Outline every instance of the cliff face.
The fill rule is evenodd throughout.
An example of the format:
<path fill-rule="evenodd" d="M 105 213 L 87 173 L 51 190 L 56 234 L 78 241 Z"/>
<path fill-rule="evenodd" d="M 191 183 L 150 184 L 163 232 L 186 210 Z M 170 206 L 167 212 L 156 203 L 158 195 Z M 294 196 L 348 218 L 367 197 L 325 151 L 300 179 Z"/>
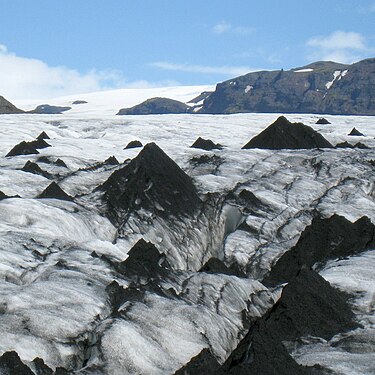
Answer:
<path fill-rule="evenodd" d="M 285 71 L 265 71 L 250 73 L 218 84 L 215 91 L 205 100 L 200 113 L 211 113 L 216 114 L 250 112 L 291 113 L 314 113 L 375 115 L 375 58 L 365 60 L 351 65 L 347 65 L 330 62 L 317 62 L 303 67 Z"/>

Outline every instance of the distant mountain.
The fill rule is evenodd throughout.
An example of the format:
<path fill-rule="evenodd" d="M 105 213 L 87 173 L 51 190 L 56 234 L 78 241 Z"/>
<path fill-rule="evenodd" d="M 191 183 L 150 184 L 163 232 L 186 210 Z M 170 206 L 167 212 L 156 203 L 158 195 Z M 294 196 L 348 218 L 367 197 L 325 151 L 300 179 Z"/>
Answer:
<path fill-rule="evenodd" d="M 279 113 L 313 113 L 367 115 L 375 115 L 375 58 L 371 58 L 350 65 L 346 65 L 333 62 L 316 62 L 303 67 L 297 68 L 287 71 L 282 70 L 274 71 L 262 71 L 250 73 L 218 84 L 215 91 L 207 97 L 198 113 L 221 114 L 248 112 Z"/>
<path fill-rule="evenodd" d="M 137 115 L 160 114 L 174 114 L 187 113 L 190 108 L 189 106 L 183 103 L 176 100 L 165 98 L 160 98 L 156 97 L 147 100 L 140 104 L 130 108 L 124 108 L 119 111 L 116 115 Z"/>
<path fill-rule="evenodd" d="M 0 96 L 0 114 L 10 114 L 23 113 L 23 111 L 18 108 L 8 101 L 2 96 Z"/>
<path fill-rule="evenodd" d="M 71 107 L 65 106 L 66 107 L 58 106 L 54 106 L 46 104 L 45 104 L 37 106 L 34 110 L 28 112 L 28 113 L 39 114 L 62 114 L 62 113 L 71 109 Z"/>

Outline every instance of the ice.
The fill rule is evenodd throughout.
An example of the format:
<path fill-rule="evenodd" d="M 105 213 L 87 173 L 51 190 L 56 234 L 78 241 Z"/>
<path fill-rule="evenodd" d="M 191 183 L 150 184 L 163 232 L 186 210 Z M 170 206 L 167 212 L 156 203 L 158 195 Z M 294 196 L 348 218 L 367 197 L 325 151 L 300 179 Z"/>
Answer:
<path fill-rule="evenodd" d="M 132 304 L 126 303 L 122 308 L 126 313 L 126 319 L 117 319 L 109 324 L 109 328 L 104 331 L 100 350 L 108 362 L 109 373 L 118 374 L 148 373 L 157 374 L 173 373 L 205 347 L 210 347 L 219 360 L 223 361 L 235 346 L 238 340 L 236 332 L 243 330 L 242 315 L 244 311 L 254 318 L 263 314 L 278 297 L 278 292 L 270 293 L 262 284 L 250 280 L 238 279 L 234 277 L 202 274 L 188 278 L 188 283 L 184 282 L 180 294 L 185 301 L 176 301 L 150 294 L 146 295 L 145 302 Z M 120 367 L 123 372 L 118 371 Z"/>
<path fill-rule="evenodd" d="M 92 240 L 94 238 L 111 241 L 115 238 L 115 229 L 108 220 L 100 216 L 79 208 L 73 203 L 49 199 L 31 200 L 33 199 L 18 199 L 14 198 L 0 202 L 0 207 L 2 214 L 0 225 L 0 229 L 28 234 L 31 238 L 34 232 L 44 237 L 57 238 L 61 238 L 68 241 L 80 243 Z"/>
<path fill-rule="evenodd" d="M 316 126 L 317 114 L 287 114 L 289 120 L 312 126 L 334 144 L 344 141 L 354 142 L 347 135 L 354 126 L 365 134 L 360 140 L 372 149 L 290 150 L 241 150 L 242 146 L 276 119 L 278 114 L 128 116 L 119 118 L 113 114 L 120 108 L 137 102 L 148 95 L 127 91 L 126 97 L 112 100 L 105 93 L 61 99 L 49 104 L 63 105 L 72 99 L 88 100 L 89 104 L 78 105 L 63 115 L 0 115 L 0 191 L 22 197 L 0 200 L 0 354 L 7 350 L 16 350 L 25 361 L 40 356 L 51 366 L 64 366 L 84 373 L 85 359 L 89 359 L 88 365 L 103 364 L 103 374 L 146 373 L 172 373 L 206 347 L 211 347 L 219 360 L 223 361 L 245 333 L 242 311 L 251 319 L 263 314 L 277 299 L 276 292 L 267 290 L 259 281 L 282 254 L 293 246 L 317 212 L 326 217 L 338 212 L 353 221 L 366 214 L 375 223 L 373 160 L 375 156 L 375 128 L 372 116 L 325 116 L 332 124 Z M 199 217 L 171 223 L 152 216 L 152 225 L 146 225 L 151 215 L 143 211 L 129 219 L 126 238 L 118 238 L 116 229 L 104 215 L 100 192 L 95 191 L 118 166 L 98 165 L 113 154 L 121 163 L 138 155 L 139 149 L 123 150 L 127 143 L 138 138 L 142 143 L 155 142 L 191 177 L 207 207 Z M 373 353 L 365 353 L 365 344 L 372 338 L 373 310 L 373 256 L 371 252 L 329 264 L 321 274 L 341 289 L 359 292 L 354 302 L 357 316 L 366 328 L 353 334 L 357 352 L 348 352 L 343 343 L 335 347 L 328 343 L 311 343 L 299 348 L 298 360 L 307 363 L 320 362 L 345 373 L 365 374 L 366 363 L 374 363 Z M 131 282 L 109 264 L 125 260 L 130 249 L 141 237 L 152 242 L 166 254 L 175 274 L 171 279 L 158 281 L 161 286 L 175 290 L 178 296 L 170 299 L 147 291 L 145 300 L 123 304 L 121 317 L 113 317 L 105 287 L 114 280 L 126 288 Z M 20 170 L 27 160 L 37 162 L 69 194 L 75 197 L 74 202 L 35 198 L 52 180 Z M 195 272 L 213 255 L 228 263 L 237 262 L 249 272 L 249 280 L 232 276 L 211 275 Z M 3 157 L 19 141 L 34 139 L 42 130 L 48 133 L 52 147 L 41 150 L 41 155 Z M 262 202 L 262 206 L 251 211 L 232 201 L 230 210 L 223 213 L 224 198 L 229 192 L 236 196 L 244 189 L 249 190 Z M 224 145 L 223 150 L 208 151 L 189 148 L 199 136 Z M 201 155 L 217 156 L 220 163 L 196 165 L 190 160 Z M 37 161 L 39 156 L 65 160 L 68 169 Z M 199 87 L 189 91 L 175 90 L 182 100 L 208 88 Z M 242 218 L 247 225 L 234 231 Z M 206 192 L 211 194 L 212 206 L 208 207 Z M 83 348 L 85 340 L 90 343 L 91 352 Z M 30 109 L 36 103 L 25 103 Z"/>

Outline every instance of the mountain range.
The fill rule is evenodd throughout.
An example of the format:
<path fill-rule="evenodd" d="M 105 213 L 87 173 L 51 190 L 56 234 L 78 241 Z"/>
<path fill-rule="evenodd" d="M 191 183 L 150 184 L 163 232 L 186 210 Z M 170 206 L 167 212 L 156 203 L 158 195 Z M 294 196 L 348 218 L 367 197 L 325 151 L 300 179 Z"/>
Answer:
<path fill-rule="evenodd" d="M 199 113 L 224 114 L 247 112 L 266 113 L 309 113 L 359 115 L 375 115 L 375 58 L 371 58 L 349 65 L 345 65 L 332 62 L 316 62 L 303 67 L 290 70 L 265 71 L 250 73 L 218 84 L 215 91 L 205 100 Z"/>
<path fill-rule="evenodd" d="M 264 113 L 304 113 L 342 115 L 375 115 L 375 58 L 370 58 L 350 65 L 327 61 L 321 61 L 289 70 L 262 71 L 252 72 L 217 84 L 215 90 L 207 90 L 208 86 L 202 86 L 200 91 L 196 91 L 200 86 L 181 87 L 138 90 L 115 90 L 112 97 L 114 110 L 111 114 L 126 115 L 169 114 L 195 113 L 200 114 Z M 54 105 L 40 104 L 29 113 L 46 114 L 60 114 L 73 108 L 78 112 L 86 111 L 90 106 L 90 100 L 97 99 L 94 93 L 81 96 L 86 100 L 54 100 Z M 0 96 L 0 114 L 19 113 L 24 112 Z M 103 105 L 95 102 L 95 107 Z M 130 94 L 133 99 L 125 98 Z M 121 108 L 115 106 L 129 105 Z M 80 106 L 74 105 L 79 102 Z"/>

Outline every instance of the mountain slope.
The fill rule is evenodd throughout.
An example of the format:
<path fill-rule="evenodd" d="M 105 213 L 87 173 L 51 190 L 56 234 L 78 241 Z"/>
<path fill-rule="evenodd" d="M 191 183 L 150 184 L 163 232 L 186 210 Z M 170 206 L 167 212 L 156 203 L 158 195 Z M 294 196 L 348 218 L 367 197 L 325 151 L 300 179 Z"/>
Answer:
<path fill-rule="evenodd" d="M 375 115 L 375 58 L 361 61 L 351 65 L 347 65 L 330 62 L 318 62 L 287 71 L 282 70 L 253 72 L 218 84 L 215 91 L 205 100 L 202 109 L 198 112 L 214 114 L 250 112 L 289 113 L 316 113 L 339 114 Z"/>
<path fill-rule="evenodd" d="M 123 108 L 116 114 L 121 115 L 138 115 L 161 114 L 170 114 L 187 113 L 189 109 L 189 106 L 181 102 L 172 99 L 164 98 L 151 98 L 142 103 L 137 105 L 130 108 Z"/>
<path fill-rule="evenodd" d="M 23 111 L 18 108 L 7 100 L 2 96 L 0 96 L 0 114 L 8 114 L 19 113 L 23 113 Z"/>

